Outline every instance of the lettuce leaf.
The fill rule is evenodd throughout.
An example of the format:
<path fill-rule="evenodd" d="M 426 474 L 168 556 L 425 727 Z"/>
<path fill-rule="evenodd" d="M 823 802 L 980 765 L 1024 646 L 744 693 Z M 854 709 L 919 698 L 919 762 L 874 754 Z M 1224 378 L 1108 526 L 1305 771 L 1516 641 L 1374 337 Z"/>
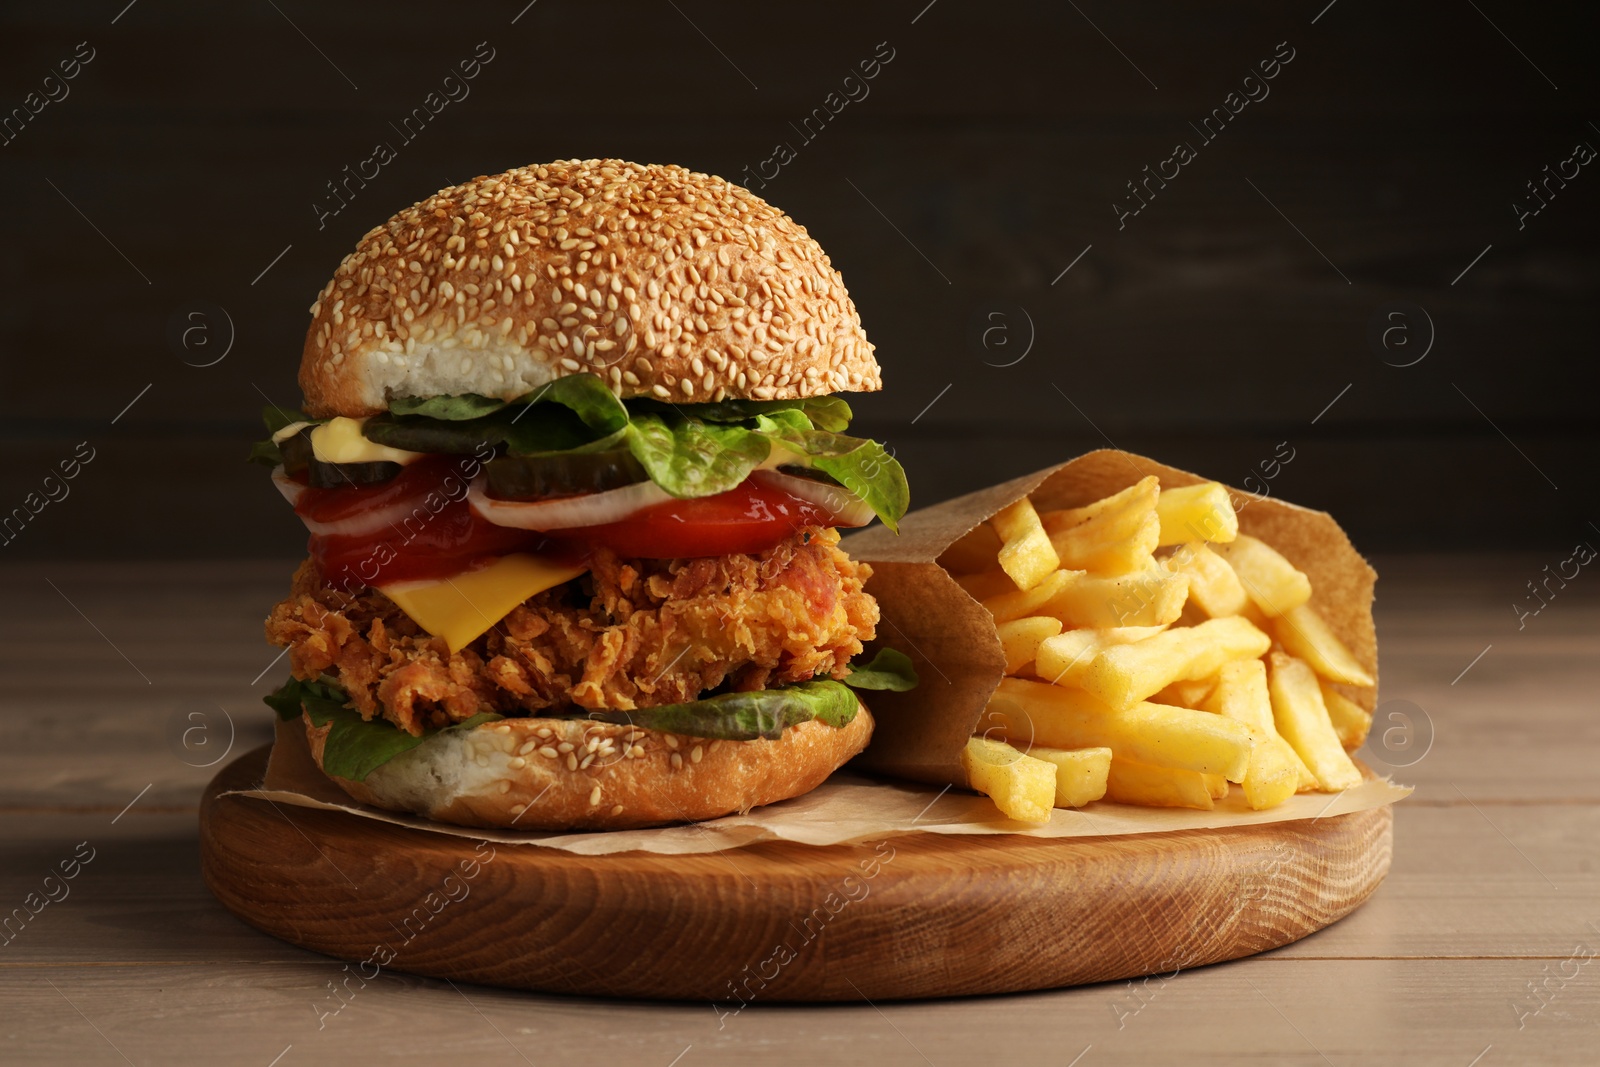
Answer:
<path fill-rule="evenodd" d="M 626 446 L 656 484 L 679 499 L 714 495 L 736 487 L 780 445 L 863 500 L 891 530 L 909 507 L 909 492 L 902 467 L 878 442 L 843 435 L 852 415 L 849 404 L 834 395 L 777 401 L 729 400 L 714 403 L 677 405 L 644 398 L 621 402 L 598 376 L 572 373 L 512 401 L 472 395 L 395 399 L 388 412 L 367 420 L 362 433 L 377 443 L 410 451 L 438 454 L 480 454 L 486 446 L 506 455 L 541 456 Z M 251 459 L 272 464 L 282 461 L 278 446 L 268 441 L 256 444 Z M 282 426 L 285 414 L 269 408 L 268 426 Z"/>
<path fill-rule="evenodd" d="M 626 437 L 630 451 L 657 485 L 676 498 L 706 497 L 736 488 L 769 456 L 771 441 L 740 426 L 703 422 L 696 419 L 680 420 L 674 425 L 658 414 L 643 414 L 632 417 Z"/>
<path fill-rule="evenodd" d="M 820 679 L 774 689 L 726 693 L 689 702 L 624 711 L 594 711 L 585 716 L 588 720 L 625 724 L 687 736 L 724 740 L 778 739 L 785 728 L 814 719 L 840 729 L 854 719 L 860 705 L 849 687 L 830 679 Z"/>
<path fill-rule="evenodd" d="M 839 729 L 851 723 L 860 707 L 852 689 L 905 691 L 919 681 L 908 657 L 893 649 L 883 648 L 863 667 L 853 667 L 843 682 L 820 678 L 767 690 L 718 694 L 689 702 L 628 711 L 578 712 L 572 717 L 631 725 L 689 736 L 723 740 L 777 739 L 786 728 L 814 719 Z M 483 712 L 445 728 L 414 736 L 381 719 L 364 720 L 334 678 L 324 675 L 314 681 L 292 679 L 263 699 L 286 722 L 305 714 L 316 727 L 332 724 L 325 741 L 322 764 L 327 774 L 360 782 L 378 767 L 448 731 L 469 729 L 504 717 L 494 712 Z"/>
<path fill-rule="evenodd" d="M 850 672 L 844 680 L 845 684 L 858 689 L 902 692 L 911 690 L 919 683 L 920 679 L 909 657 L 895 649 L 883 646 L 871 661 L 859 668 L 852 663 Z"/>
<path fill-rule="evenodd" d="M 332 724 L 324 744 L 322 765 L 326 774 L 361 782 L 377 767 L 447 731 L 468 729 L 504 717 L 494 712 L 483 712 L 441 730 L 427 730 L 420 736 L 414 736 L 381 719 L 366 720 L 351 706 L 344 690 L 328 676 L 309 682 L 293 679 L 263 699 L 284 721 L 298 718 L 302 709 L 316 727 Z"/>

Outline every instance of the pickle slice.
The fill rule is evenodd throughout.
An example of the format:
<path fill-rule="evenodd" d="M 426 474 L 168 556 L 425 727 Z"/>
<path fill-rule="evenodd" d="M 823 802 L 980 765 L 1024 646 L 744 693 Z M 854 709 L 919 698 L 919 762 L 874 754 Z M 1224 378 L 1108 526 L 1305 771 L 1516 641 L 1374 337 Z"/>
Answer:
<path fill-rule="evenodd" d="M 571 452 L 521 456 L 503 456 L 490 460 L 486 465 L 488 489 L 494 497 L 507 500 L 535 500 L 610 490 L 644 481 L 649 476 L 627 448 L 589 452 Z"/>
<path fill-rule="evenodd" d="M 400 473 L 402 465 L 391 462 L 371 462 L 339 464 L 323 462 L 315 457 L 310 435 L 312 428 L 308 427 L 278 443 L 285 471 L 291 474 L 305 473 L 307 482 L 312 488 L 341 488 L 351 486 L 369 486 L 388 481 Z"/>

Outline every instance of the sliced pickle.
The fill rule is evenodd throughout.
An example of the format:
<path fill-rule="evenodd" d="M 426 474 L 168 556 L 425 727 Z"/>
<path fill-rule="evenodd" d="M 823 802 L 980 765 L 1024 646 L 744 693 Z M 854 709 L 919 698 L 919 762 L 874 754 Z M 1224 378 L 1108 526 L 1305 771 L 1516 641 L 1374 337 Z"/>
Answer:
<path fill-rule="evenodd" d="M 309 427 L 278 443 L 285 470 L 289 474 L 305 473 L 307 482 L 312 488 L 341 488 L 351 486 L 369 486 L 388 481 L 400 473 L 402 465 L 391 462 L 371 462 L 339 464 L 323 462 L 315 457 Z"/>
<path fill-rule="evenodd" d="M 783 464 L 776 468 L 778 473 L 820 483 L 820 484 L 836 486 L 840 484 L 837 480 L 822 470 L 798 464 Z"/>
<path fill-rule="evenodd" d="M 524 456 L 503 456 L 490 460 L 486 466 L 488 489 L 493 496 L 507 500 L 535 500 L 610 490 L 647 480 L 648 474 L 627 448 L 590 452 L 571 452 Z"/>

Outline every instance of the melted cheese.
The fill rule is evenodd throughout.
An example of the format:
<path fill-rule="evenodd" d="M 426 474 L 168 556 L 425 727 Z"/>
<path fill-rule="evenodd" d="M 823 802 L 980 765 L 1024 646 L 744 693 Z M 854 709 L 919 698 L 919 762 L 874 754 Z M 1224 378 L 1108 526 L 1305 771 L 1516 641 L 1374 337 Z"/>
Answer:
<path fill-rule="evenodd" d="M 310 438 L 314 456 L 320 462 L 344 464 L 379 462 L 390 462 L 404 465 L 423 457 L 423 453 L 398 449 L 376 443 L 366 438 L 363 433 L 364 419 L 336 417 L 324 423 L 296 422 L 284 427 L 272 435 L 272 441 L 279 443 L 299 433 L 307 427 L 312 427 Z"/>
<path fill-rule="evenodd" d="M 499 622 L 510 611 L 530 597 L 581 575 L 587 568 L 560 563 L 531 553 L 510 554 L 484 567 L 445 579 L 394 583 L 379 588 L 427 632 L 444 638 L 453 654 Z"/>

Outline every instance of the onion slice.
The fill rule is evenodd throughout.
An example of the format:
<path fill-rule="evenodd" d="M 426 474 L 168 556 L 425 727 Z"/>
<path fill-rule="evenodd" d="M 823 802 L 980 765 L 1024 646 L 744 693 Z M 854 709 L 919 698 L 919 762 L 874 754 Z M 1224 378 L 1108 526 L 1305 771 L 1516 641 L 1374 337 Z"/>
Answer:
<path fill-rule="evenodd" d="M 420 502 L 416 499 L 405 499 L 383 508 L 366 511 L 332 522 L 320 522 L 296 513 L 311 534 L 325 536 L 366 536 L 393 528 L 417 510 Z M 271 474 L 274 484 L 293 508 L 297 504 L 308 487 L 288 476 L 281 465 L 274 468 Z"/>
<path fill-rule="evenodd" d="M 875 513 L 870 505 L 843 486 L 785 474 L 772 470 L 756 471 L 753 476 L 766 484 L 821 507 L 833 516 L 832 527 L 864 527 L 874 519 Z"/>
<path fill-rule="evenodd" d="M 487 495 L 485 476 L 481 475 L 471 483 L 468 493 L 469 504 L 478 516 L 496 525 L 542 531 L 601 525 L 621 521 L 646 508 L 672 501 L 676 499 L 651 481 L 645 481 L 606 491 L 537 501 L 498 500 Z"/>

